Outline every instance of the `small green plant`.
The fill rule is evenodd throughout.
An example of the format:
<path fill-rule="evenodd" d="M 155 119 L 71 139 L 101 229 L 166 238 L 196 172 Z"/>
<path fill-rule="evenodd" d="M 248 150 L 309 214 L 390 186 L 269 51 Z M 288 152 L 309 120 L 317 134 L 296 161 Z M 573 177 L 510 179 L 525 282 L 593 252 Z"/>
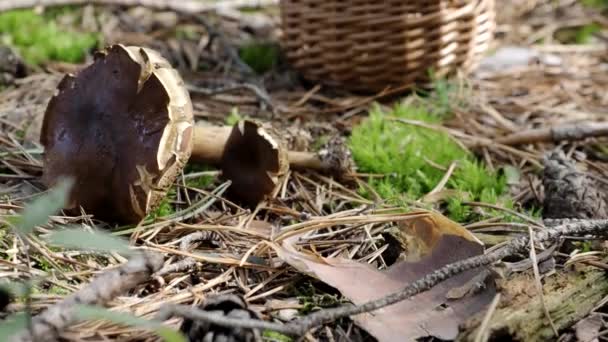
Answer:
<path fill-rule="evenodd" d="M 186 186 L 193 188 L 199 189 L 203 189 L 207 188 L 212 185 L 217 178 L 214 173 L 216 169 L 208 165 L 191 163 L 186 166 L 184 170 L 184 174 L 187 175 L 186 180 Z"/>
<path fill-rule="evenodd" d="M 154 219 L 168 216 L 176 212 L 171 204 L 169 197 L 164 197 L 161 201 L 157 209 L 148 215 L 150 219 Z"/>
<path fill-rule="evenodd" d="M 507 189 L 506 178 L 498 172 L 490 171 L 472 155 L 445 133 L 436 130 L 398 122 L 394 119 L 405 119 L 430 124 L 440 125 L 443 114 L 439 113 L 431 113 L 422 106 L 399 104 L 390 113 L 386 113 L 378 107 L 374 108 L 367 119 L 354 128 L 348 143 L 360 171 L 377 174 L 384 174 L 383 178 L 370 178 L 370 184 L 379 195 L 390 202 L 401 204 L 420 198 L 433 189 L 441 180 L 450 164 L 455 163 L 456 167 L 447 184 L 446 188 L 455 190 L 458 195 L 448 201 L 447 210 L 449 216 L 463 221 L 468 215 L 470 211 L 461 205 L 463 200 L 499 202 Z"/>
<path fill-rule="evenodd" d="M 238 49 L 239 57 L 257 73 L 261 74 L 266 72 L 273 68 L 277 64 L 279 57 L 279 48 L 275 43 L 255 42 L 243 45 Z"/>
<path fill-rule="evenodd" d="M 96 33 L 84 33 L 72 31 L 59 26 L 50 15 L 40 15 L 31 10 L 16 10 L 0 14 L 0 42 L 15 47 L 28 64 L 37 65 L 49 60 L 65 61 L 74 63 L 81 62 L 88 51 L 97 45 L 98 38 Z"/>
<path fill-rule="evenodd" d="M 575 38 L 575 42 L 578 44 L 586 44 L 590 43 L 592 38 L 594 34 L 601 31 L 602 27 L 596 23 L 592 23 L 592 24 L 585 25 L 580 28 L 576 31 Z"/>
<path fill-rule="evenodd" d="M 225 121 L 226 125 L 232 126 L 245 118 L 239 113 L 238 107 L 233 107 L 230 112 L 230 114 L 226 117 Z"/>
<path fill-rule="evenodd" d="M 337 306 L 342 303 L 347 302 L 339 293 L 329 293 L 324 291 L 323 287 L 319 287 L 318 284 L 314 284 L 310 281 L 305 281 L 295 286 L 294 290 L 299 301 L 302 306 L 299 310 L 300 313 L 304 315 L 322 308 L 328 308 Z"/>

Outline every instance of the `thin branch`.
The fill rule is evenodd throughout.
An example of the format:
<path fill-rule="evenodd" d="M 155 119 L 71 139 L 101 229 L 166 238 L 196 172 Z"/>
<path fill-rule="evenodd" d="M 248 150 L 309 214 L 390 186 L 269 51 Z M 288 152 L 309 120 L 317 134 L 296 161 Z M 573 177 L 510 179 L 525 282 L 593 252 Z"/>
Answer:
<path fill-rule="evenodd" d="M 249 90 L 264 104 L 272 110 L 274 110 L 275 107 L 267 91 L 261 87 L 255 84 L 245 83 L 238 83 L 225 86 L 220 88 L 214 89 L 207 89 L 202 87 L 198 87 L 193 85 L 187 85 L 187 89 L 191 92 L 198 93 L 202 94 L 206 96 L 213 96 L 218 94 L 225 93 L 237 90 L 243 90 L 241 89 Z"/>
<path fill-rule="evenodd" d="M 218 233 L 211 231 L 198 231 L 200 232 L 195 232 L 183 238 L 180 244 L 180 250 L 184 251 L 188 251 L 192 244 L 197 241 L 207 241 L 215 243 L 222 245 L 223 243 Z M 187 257 L 174 263 L 166 266 L 157 272 L 154 276 L 159 276 L 161 277 L 166 275 L 172 273 L 180 272 L 193 269 L 198 263 L 196 259 L 189 257 Z"/>
<path fill-rule="evenodd" d="M 76 305 L 80 304 L 99 305 L 104 305 L 117 296 L 148 280 L 152 274 L 162 266 L 163 256 L 155 253 L 144 252 L 138 254 L 125 264 L 119 267 L 108 270 L 97 277 L 87 286 L 67 297 L 60 302 L 50 307 L 44 312 L 33 318 L 32 323 L 32 328 L 14 336 L 8 341 L 15 342 L 30 342 L 55 341 L 62 330 L 78 319 L 71 310 Z"/>
<path fill-rule="evenodd" d="M 536 252 L 534 244 L 534 235 L 531 228 L 529 228 L 530 246 L 530 250 L 529 255 L 532 262 L 532 267 L 535 280 L 535 284 L 538 292 L 541 305 L 545 315 L 548 320 L 556 338 L 558 338 L 559 334 L 554 322 L 547 307 L 543 290 L 538 263 Z"/>
<path fill-rule="evenodd" d="M 241 320 L 218 315 L 183 306 L 168 306 L 161 310 L 160 317 L 164 321 L 173 314 L 181 315 L 188 318 L 204 320 L 213 324 L 232 327 L 267 329 L 273 330 L 290 335 L 303 335 L 310 329 L 333 321 L 337 319 L 370 312 L 396 303 L 405 300 L 430 289 L 437 284 L 465 271 L 492 264 L 524 250 L 529 246 L 530 239 L 527 235 L 512 240 L 502 248 L 493 251 L 487 254 L 473 257 L 450 264 L 432 272 L 410 284 L 400 291 L 386 296 L 357 306 L 353 305 L 346 305 L 333 309 L 329 309 L 314 313 L 286 324 L 282 324 L 248 319 Z M 608 220 L 590 220 L 584 221 L 569 222 L 559 226 L 539 232 L 534 235 L 536 241 L 540 243 L 554 240 L 563 236 L 578 235 L 605 235 L 608 231 Z"/>
<path fill-rule="evenodd" d="M 153 275 L 156 277 L 162 277 L 168 274 L 173 273 L 181 272 L 194 269 L 197 265 L 197 261 L 192 258 L 188 257 L 178 261 L 172 264 L 166 266 Z"/>
<path fill-rule="evenodd" d="M 491 318 L 495 311 L 500 301 L 501 295 L 500 293 L 497 293 L 494 298 L 489 307 L 480 326 L 477 336 L 475 338 L 475 342 L 486 342 L 488 339 L 488 330 Z"/>
<path fill-rule="evenodd" d="M 583 123 L 570 124 L 554 126 L 545 128 L 533 129 L 520 132 L 495 139 L 500 144 L 513 146 L 517 145 L 534 143 L 567 141 L 582 140 L 587 138 L 604 136 L 608 135 L 608 123 L 602 122 L 581 122 Z"/>

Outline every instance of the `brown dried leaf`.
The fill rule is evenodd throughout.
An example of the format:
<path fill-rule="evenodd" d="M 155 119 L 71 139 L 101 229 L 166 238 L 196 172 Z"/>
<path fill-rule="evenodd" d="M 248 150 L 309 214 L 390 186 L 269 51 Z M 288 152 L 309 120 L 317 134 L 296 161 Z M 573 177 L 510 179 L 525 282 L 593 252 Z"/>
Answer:
<path fill-rule="evenodd" d="M 469 241 L 483 245 L 482 242 L 466 229 L 457 223 L 437 213 L 429 213 L 429 215 L 424 217 L 420 217 L 416 220 L 404 221 L 400 223 L 399 230 L 393 234 L 397 239 L 404 242 L 406 249 L 404 252 L 406 256 L 406 260 L 413 261 L 428 255 L 435 249 L 442 236 L 447 235 L 452 235 L 457 236 Z"/>
<path fill-rule="evenodd" d="M 293 243 L 297 238 L 286 240 L 281 247 L 275 246 L 277 252 L 282 259 L 300 271 L 315 277 L 337 289 L 355 304 L 361 304 L 398 291 L 410 283 L 447 264 L 483 253 L 483 246 L 463 227 L 438 214 L 430 212 L 428 216 L 415 218 L 404 225 L 404 233 L 417 237 L 421 246 L 428 247 L 417 262 L 398 262 L 385 271 L 380 271 L 370 265 L 339 257 L 335 258 L 324 258 L 318 255 L 297 249 Z M 446 340 L 454 339 L 457 335 L 459 325 L 471 316 L 483 310 L 491 301 L 495 293 L 494 283 L 488 280 L 491 273 L 486 269 L 480 268 L 465 272 L 437 285 L 432 289 L 407 300 L 373 312 L 353 317 L 354 321 L 380 341 L 410 341 L 421 337 L 432 336 Z"/>

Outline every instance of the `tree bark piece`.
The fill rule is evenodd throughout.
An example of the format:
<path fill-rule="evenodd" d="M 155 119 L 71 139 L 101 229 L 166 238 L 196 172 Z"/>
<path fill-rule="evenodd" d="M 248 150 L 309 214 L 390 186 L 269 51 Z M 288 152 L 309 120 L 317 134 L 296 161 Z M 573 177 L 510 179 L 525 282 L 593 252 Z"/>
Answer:
<path fill-rule="evenodd" d="M 503 284 L 502 297 L 502 302 L 492 316 L 489 326 L 488 336 L 492 339 L 523 341 L 554 341 L 555 337 L 551 327 L 545 315 L 534 285 L 534 279 L 528 274 L 521 275 Z M 608 292 L 608 281 L 605 272 L 590 268 L 583 271 L 570 271 L 557 274 L 547 278 L 543 287 L 544 296 L 547 308 L 558 330 L 570 327 L 583 318 L 587 316 L 594 307 Z M 482 312 L 467 324 L 457 341 L 474 341 L 484 314 Z"/>
<path fill-rule="evenodd" d="M 13 342 L 40 342 L 57 340 L 61 331 L 77 320 L 72 311 L 73 307 L 78 304 L 95 305 L 104 305 L 117 296 L 133 288 L 139 284 L 149 279 L 151 275 L 161 267 L 163 262 L 163 256 L 156 253 L 142 253 L 135 256 L 124 265 L 107 271 L 95 278 L 90 284 L 56 304 L 32 319 L 32 328 L 14 336 L 8 341 Z"/>
<path fill-rule="evenodd" d="M 560 150 L 555 150 L 547 155 L 543 161 L 544 165 L 543 180 L 544 191 L 543 210 L 543 218 L 557 219 L 564 218 L 593 219 L 602 219 L 608 217 L 608 210 L 604 197 L 598 184 L 584 173 L 576 169 L 574 162 L 566 157 L 564 153 Z"/>

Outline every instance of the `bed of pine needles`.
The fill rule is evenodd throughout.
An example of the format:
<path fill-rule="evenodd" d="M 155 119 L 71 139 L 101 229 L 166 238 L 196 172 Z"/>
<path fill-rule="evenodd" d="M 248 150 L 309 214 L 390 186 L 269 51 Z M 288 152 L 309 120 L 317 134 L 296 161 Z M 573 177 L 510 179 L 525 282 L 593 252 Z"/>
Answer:
<path fill-rule="evenodd" d="M 381 234 L 392 226 L 374 218 L 390 204 L 362 197 L 358 189 L 365 186 L 369 175 L 358 174 L 343 183 L 318 173 L 291 171 L 274 197 L 254 210 L 245 210 L 221 197 L 224 187 L 214 168 L 188 167 L 174 187 L 175 195 L 165 211 L 137 227 L 111 227 L 86 215 L 78 217 L 53 216 L 49 224 L 38 228 L 30 238 L 29 267 L 19 238 L 3 230 L 0 239 L 0 277 L 15 280 L 44 276 L 33 294 L 31 304 L 36 313 L 89 282 L 91 277 L 126 260 L 119 255 L 97 254 L 51 248 L 41 238 L 56 226 L 74 224 L 111 230 L 141 248 L 163 252 L 166 266 L 191 255 L 196 262 L 189 270 L 169 274 L 116 299 L 109 305 L 113 310 L 130 312 L 142 317 L 152 318 L 163 303 L 197 304 L 211 293 L 234 293 L 242 295 L 255 310 L 267 315 L 288 309 L 307 310 L 339 303 L 340 297 L 324 302 L 324 294 L 332 294 L 332 290 L 287 266 L 270 250 L 259 243 L 281 228 L 306 229 L 320 223 L 325 228 L 308 237 L 306 242 L 322 255 L 344 255 L 382 267 L 382 253 L 386 248 Z M 473 75 L 458 75 L 451 80 L 458 90 L 448 93 L 454 116 L 443 127 L 492 169 L 506 163 L 518 166 L 523 172 L 517 184 L 509 184 L 521 217 L 531 220 L 524 209 L 540 205 L 543 196 L 539 171 L 544 153 L 557 145 L 550 142 L 512 146 L 495 142 L 497 136 L 584 119 L 596 121 L 605 120 L 608 114 L 607 44 L 564 44 L 553 39 L 561 24 L 584 23 L 597 19 L 587 14 L 583 7 L 571 1 L 515 1 L 501 14 L 494 48 L 509 45 L 535 46 L 549 57 L 506 71 L 481 69 Z M 237 44 L 252 37 L 276 40 L 278 33 L 276 9 L 230 16 L 209 16 L 222 37 L 207 47 L 208 31 L 191 18 L 172 18 L 172 14 L 144 9 L 128 10 L 111 7 L 85 7 L 81 9 L 85 18 L 73 26 L 94 25 L 86 16 L 104 16 L 108 27 L 84 27 L 102 32 L 106 43 L 149 45 L 160 50 L 180 69 L 191 90 L 196 119 L 223 124 L 236 106 L 241 115 L 272 121 L 285 130 L 308 132 L 313 139 L 327 133 L 345 135 L 364 118 L 374 102 L 390 108 L 391 104 L 413 95 L 382 93 L 371 95 L 354 94 L 301 82 L 284 62 L 262 77 L 271 102 L 251 87 L 230 91 L 216 91 L 248 77 L 234 60 L 226 58 L 227 48 L 221 43 Z M 50 63 L 0 92 L 0 161 L 0 217 L 15 213 L 44 189 L 39 181 L 42 165 L 35 118 L 40 117 L 62 74 L 75 70 L 81 66 L 64 63 Z M 149 332 L 105 322 L 88 322 L 71 327 L 62 335 L 68 340 L 157 340 L 156 336 Z M 601 184 L 608 184 L 608 161 L 599 148 L 602 138 L 560 144 L 570 157 L 581 161 Z M 306 338 L 310 341 L 358 337 L 366 334 L 347 321 L 311 332 Z M 523 233 L 518 227 L 488 216 L 480 222 L 466 222 L 478 232 L 516 236 Z M 169 34 L 173 19 L 191 23 L 192 35 L 178 38 Z M 208 232 L 208 239 L 185 250 L 179 248 L 182 239 L 195 232 Z M 206 63 L 211 71 L 203 73 L 194 69 L 201 63 Z M 343 217 L 352 217 L 355 224 L 344 226 Z M 252 30 L 247 24 L 253 22 L 262 23 L 258 30 Z M 23 120 L 35 122 L 23 132 Z M 11 308 L 18 311 L 25 304 L 16 302 Z M 150 21 L 141 21 L 143 10 Z M 204 184 L 192 184 L 206 176 Z M 180 321 L 176 319 L 171 322 L 176 328 Z M 248 227 L 244 232 L 233 228 Z"/>

